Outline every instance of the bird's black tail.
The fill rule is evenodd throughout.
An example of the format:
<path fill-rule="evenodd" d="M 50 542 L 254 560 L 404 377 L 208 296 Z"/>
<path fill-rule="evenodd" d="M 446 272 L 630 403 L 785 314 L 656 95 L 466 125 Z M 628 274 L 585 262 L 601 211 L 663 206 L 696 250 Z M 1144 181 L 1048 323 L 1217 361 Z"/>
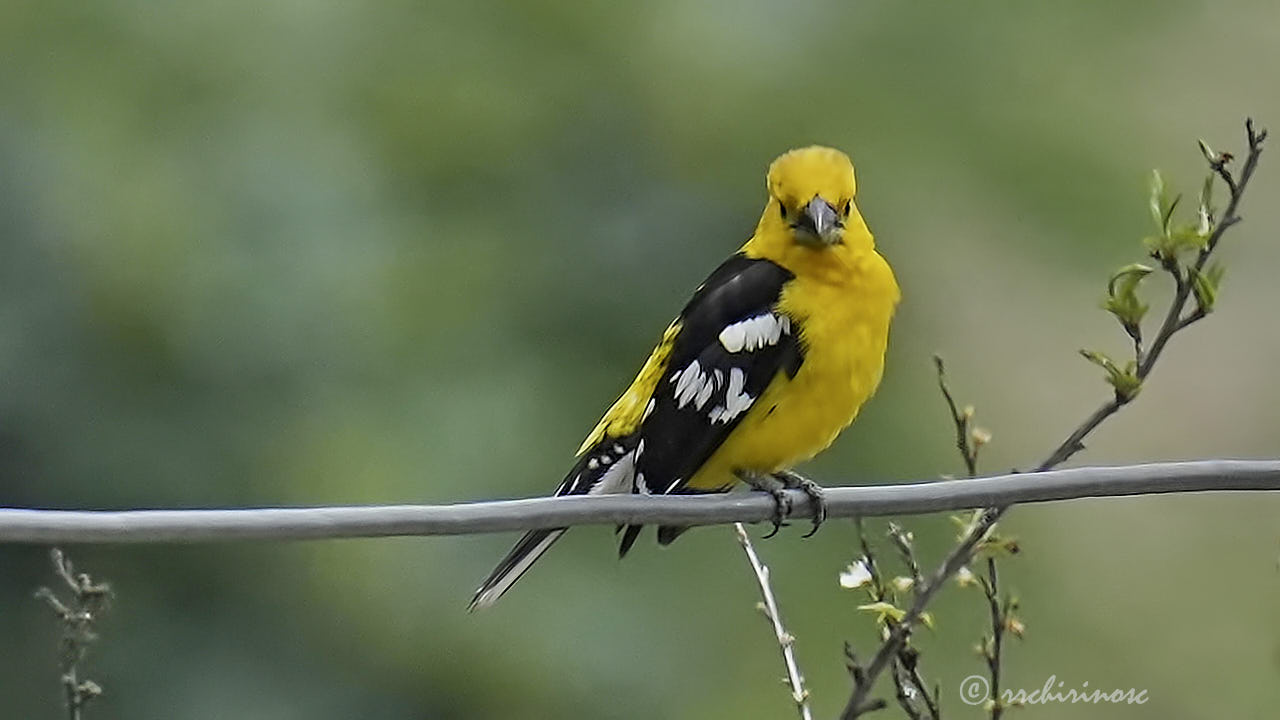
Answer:
<path fill-rule="evenodd" d="M 636 434 L 624 437 L 604 437 L 581 455 L 556 492 L 556 496 L 629 493 L 635 490 L 635 460 L 639 438 Z M 477 591 L 469 606 L 472 611 L 492 605 L 563 535 L 567 527 L 527 532 L 494 570 Z M 634 541 L 633 535 L 627 544 Z"/>
<path fill-rule="evenodd" d="M 563 535 L 567 528 L 548 529 L 527 532 L 497 566 L 476 592 L 469 606 L 469 611 L 488 607 L 495 603 L 534 563 L 545 552 Z"/>

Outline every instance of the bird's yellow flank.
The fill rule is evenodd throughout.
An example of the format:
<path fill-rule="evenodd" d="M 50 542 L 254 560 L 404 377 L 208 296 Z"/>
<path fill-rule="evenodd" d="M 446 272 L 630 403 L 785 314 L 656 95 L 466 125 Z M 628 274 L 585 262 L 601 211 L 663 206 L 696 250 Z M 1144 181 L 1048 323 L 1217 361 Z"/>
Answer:
<path fill-rule="evenodd" d="M 708 277 L 670 326 L 636 377 L 587 438 L 557 494 L 722 492 L 741 479 L 751 481 L 781 472 L 827 448 L 852 421 L 881 380 L 891 317 L 900 295 L 891 267 L 876 250 L 873 237 L 855 204 L 856 185 L 852 161 L 841 151 L 815 146 L 790 151 L 773 161 L 767 175 L 768 200 L 752 238 Z M 565 530 L 559 529 L 528 532 L 475 594 L 472 608 L 493 604 Z M 627 552 L 641 528 L 631 525 L 624 535 L 620 552 Z M 680 533 L 680 528 L 659 528 L 659 541 L 668 542 Z"/>

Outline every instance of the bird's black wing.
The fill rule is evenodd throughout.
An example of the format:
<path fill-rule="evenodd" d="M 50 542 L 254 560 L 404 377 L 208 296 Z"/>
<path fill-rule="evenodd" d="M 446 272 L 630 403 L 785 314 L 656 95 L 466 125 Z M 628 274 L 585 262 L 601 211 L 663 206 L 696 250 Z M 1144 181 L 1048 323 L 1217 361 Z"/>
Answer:
<path fill-rule="evenodd" d="M 794 377 L 805 355 L 794 320 L 775 308 L 791 272 L 771 261 L 735 255 L 718 267 L 699 288 L 676 320 L 678 326 L 664 370 L 637 430 L 623 437 L 606 436 L 581 455 L 557 491 L 557 495 L 623 492 L 678 493 L 732 431 L 779 371 Z M 565 531 L 563 527 L 527 532 L 478 589 L 471 603 L 471 609 L 492 605 Z M 642 528 L 628 525 L 619 549 L 625 555 Z M 659 542 L 670 542 L 683 528 L 659 528 Z"/>
<path fill-rule="evenodd" d="M 739 254 L 730 258 L 712 273 L 678 316 L 679 329 L 664 372 L 657 385 L 638 433 L 635 458 L 635 490 L 658 494 L 677 493 L 717 449 L 780 371 L 794 377 L 804 359 L 804 351 L 796 322 L 775 307 L 786 283 L 794 277 L 790 271 L 768 260 L 749 258 Z M 640 528 L 631 527 L 624 538 L 622 552 L 629 548 Z"/>

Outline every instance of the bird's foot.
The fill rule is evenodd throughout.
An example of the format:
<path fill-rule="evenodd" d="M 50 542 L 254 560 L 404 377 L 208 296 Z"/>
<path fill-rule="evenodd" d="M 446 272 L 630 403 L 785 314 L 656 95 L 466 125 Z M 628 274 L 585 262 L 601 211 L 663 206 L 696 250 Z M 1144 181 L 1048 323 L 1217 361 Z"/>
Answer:
<path fill-rule="evenodd" d="M 813 510 L 812 529 L 802 537 L 807 538 L 816 533 L 827 517 L 827 505 L 823 488 L 815 482 L 791 470 L 783 470 L 774 474 L 774 478 L 786 489 L 797 489 L 805 493 Z"/>
<path fill-rule="evenodd" d="M 780 478 L 770 475 L 761 475 L 743 472 L 739 474 L 740 479 L 757 491 L 766 492 L 773 498 L 775 506 L 772 519 L 773 529 L 762 538 L 767 539 L 776 535 L 782 527 L 789 525 L 784 520 L 789 516 L 792 509 L 792 501 L 786 490 L 788 489 L 785 481 Z"/>

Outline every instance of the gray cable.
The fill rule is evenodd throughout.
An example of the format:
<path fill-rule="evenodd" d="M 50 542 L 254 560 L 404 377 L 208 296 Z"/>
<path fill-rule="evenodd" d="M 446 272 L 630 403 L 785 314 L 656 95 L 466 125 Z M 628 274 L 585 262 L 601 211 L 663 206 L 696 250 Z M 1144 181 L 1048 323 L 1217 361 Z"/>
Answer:
<path fill-rule="evenodd" d="M 614 525 L 627 523 L 693 525 L 766 521 L 773 515 L 773 500 L 760 493 L 732 493 L 727 495 L 656 497 L 634 495 L 529 499 L 458 504 L 208 510 L 73 511 L 0 508 L 0 542 L 53 544 L 76 543 L 185 543 L 242 540 L 283 540 L 488 533 L 594 524 Z M 1280 461 L 1212 460 L 1113 467 L 1092 467 L 988 477 L 895 485 L 826 488 L 826 498 L 830 517 L 905 515 L 997 505 L 1089 498 L 1190 492 L 1280 490 Z M 808 517 L 812 512 L 804 495 L 794 491 L 794 518 Z"/>

